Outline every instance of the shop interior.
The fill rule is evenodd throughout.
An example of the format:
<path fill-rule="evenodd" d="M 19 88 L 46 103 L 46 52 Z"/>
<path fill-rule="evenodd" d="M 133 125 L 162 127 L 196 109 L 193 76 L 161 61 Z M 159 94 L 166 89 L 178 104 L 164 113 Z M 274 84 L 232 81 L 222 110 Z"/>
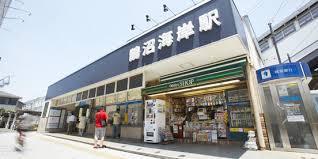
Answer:
<path fill-rule="evenodd" d="M 225 85 L 220 87 L 207 88 L 182 92 L 182 90 L 173 92 L 180 92 L 172 94 L 170 93 L 158 96 L 150 96 L 153 98 L 161 99 L 166 101 L 166 129 L 171 129 L 164 132 L 171 132 L 173 138 L 182 143 L 219 143 L 242 142 L 247 139 L 247 132 L 250 130 L 254 130 L 254 119 L 249 99 L 249 93 L 245 82 L 240 82 L 238 83 L 229 85 Z M 164 135 L 169 137 L 169 134 Z"/>

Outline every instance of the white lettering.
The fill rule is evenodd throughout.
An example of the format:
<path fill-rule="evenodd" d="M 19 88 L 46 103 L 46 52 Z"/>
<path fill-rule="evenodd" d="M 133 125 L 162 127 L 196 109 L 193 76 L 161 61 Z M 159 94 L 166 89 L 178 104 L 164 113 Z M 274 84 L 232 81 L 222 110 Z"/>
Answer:
<path fill-rule="evenodd" d="M 143 56 L 145 56 L 155 52 L 155 39 L 152 39 L 144 43 L 143 50 L 144 48 L 143 52 Z"/>
<path fill-rule="evenodd" d="M 178 26 L 177 31 L 178 29 L 177 34 L 177 41 L 181 41 L 183 39 L 189 39 L 190 36 L 195 34 L 194 30 L 194 26 L 191 20 L 190 22 L 189 20 L 188 24 L 184 23 L 183 24 L 182 26 Z"/>
<path fill-rule="evenodd" d="M 129 57 L 129 62 L 131 62 L 135 60 L 140 58 L 140 55 L 141 51 L 140 46 L 137 46 L 135 47 L 131 49 L 130 48 Z"/>
<path fill-rule="evenodd" d="M 158 49 L 160 50 L 164 47 L 170 47 L 172 45 L 173 41 L 173 34 L 172 36 L 173 32 L 171 31 L 164 33 L 160 35 L 158 40 L 159 44 Z"/>
<path fill-rule="evenodd" d="M 217 9 L 215 9 L 207 13 L 200 16 L 199 19 L 199 26 L 200 24 L 199 30 L 200 32 L 212 30 L 213 26 L 213 21 L 216 25 L 220 26 L 221 24 L 221 22 L 219 20 L 219 14 Z"/>

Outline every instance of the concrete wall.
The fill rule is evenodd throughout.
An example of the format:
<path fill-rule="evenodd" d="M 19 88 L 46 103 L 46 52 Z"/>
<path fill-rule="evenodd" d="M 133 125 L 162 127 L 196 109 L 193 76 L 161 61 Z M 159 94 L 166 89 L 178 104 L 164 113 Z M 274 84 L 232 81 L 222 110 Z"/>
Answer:
<path fill-rule="evenodd" d="M 293 62 L 299 60 L 305 56 L 309 54 L 315 50 L 318 49 L 318 18 L 316 18 L 304 26 L 300 28 L 298 21 L 295 21 L 294 23 L 296 27 L 296 32 L 293 33 L 287 37 L 277 43 L 278 47 L 280 54 L 280 55 L 282 62 L 286 62 L 288 59 L 287 54 L 289 54 L 290 55 Z M 270 39 L 269 45 L 270 43 L 270 48 L 261 53 L 261 56 L 266 66 L 275 65 L 273 64 L 278 64 L 277 56 L 271 40 Z"/>

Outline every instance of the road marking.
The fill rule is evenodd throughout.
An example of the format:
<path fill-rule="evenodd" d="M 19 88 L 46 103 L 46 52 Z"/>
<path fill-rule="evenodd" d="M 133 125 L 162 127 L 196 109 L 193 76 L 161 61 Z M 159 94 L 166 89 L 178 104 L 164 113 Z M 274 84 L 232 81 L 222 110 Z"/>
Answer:
<path fill-rule="evenodd" d="M 106 152 L 99 151 L 91 149 L 89 149 L 79 146 L 68 143 L 61 141 L 61 139 L 52 138 L 47 136 L 41 136 L 37 135 L 34 137 L 40 138 L 47 141 L 54 143 L 57 143 L 73 149 L 82 151 L 87 152 L 89 152 L 99 157 L 106 157 L 110 159 L 125 159 L 123 158 L 109 154 Z"/>

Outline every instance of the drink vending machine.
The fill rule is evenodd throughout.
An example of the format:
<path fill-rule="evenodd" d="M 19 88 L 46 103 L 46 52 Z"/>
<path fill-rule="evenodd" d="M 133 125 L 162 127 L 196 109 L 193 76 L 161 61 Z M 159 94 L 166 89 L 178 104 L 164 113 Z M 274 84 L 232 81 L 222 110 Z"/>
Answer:
<path fill-rule="evenodd" d="M 157 99 L 152 99 L 154 100 L 146 100 L 145 103 L 145 117 L 144 136 L 144 142 L 151 143 L 159 143 L 161 142 L 160 131 L 164 129 L 166 120 L 165 117 L 165 101 Z"/>

